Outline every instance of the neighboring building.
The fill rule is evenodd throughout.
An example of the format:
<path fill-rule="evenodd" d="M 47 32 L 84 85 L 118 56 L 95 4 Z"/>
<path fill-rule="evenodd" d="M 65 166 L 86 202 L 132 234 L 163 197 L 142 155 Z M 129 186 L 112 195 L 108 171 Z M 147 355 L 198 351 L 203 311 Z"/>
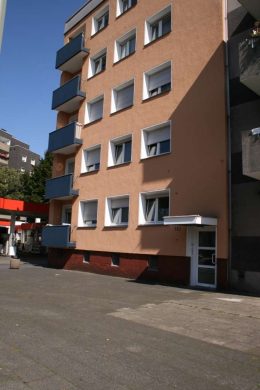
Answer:
<path fill-rule="evenodd" d="M 5 129 L 0 129 L 0 166 L 8 166 L 9 168 L 13 168 L 19 170 L 23 172 L 31 172 L 34 166 L 38 165 L 40 159 L 40 155 L 31 151 L 29 148 L 29 145 L 15 138 L 9 133 Z"/>
<path fill-rule="evenodd" d="M 54 91 L 52 108 L 58 111 L 57 128 L 49 136 L 49 151 L 54 154 L 53 177 L 46 185 L 46 195 L 50 200 L 50 225 L 43 230 L 43 243 L 49 247 L 49 265 L 141 279 L 147 279 L 214 288 L 226 288 L 228 283 L 229 253 L 228 222 L 228 184 L 227 125 L 225 75 L 225 45 L 223 35 L 223 9 L 221 0 L 165 0 L 156 1 L 144 0 L 93 0 L 88 2 L 68 20 L 65 26 L 65 46 L 57 52 L 56 68 L 62 71 L 60 88 Z"/>
<path fill-rule="evenodd" d="M 232 183 L 231 192 L 232 217 L 231 234 L 232 238 L 231 245 L 232 279 L 232 285 L 241 290 L 260 292 L 260 225 L 259 221 L 260 213 L 260 91 L 260 27 L 256 22 L 260 20 L 260 1 L 246 0 L 229 0 L 228 22 L 229 26 L 229 41 L 228 48 L 229 52 L 230 102 L 231 154 L 231 179 Z"/>

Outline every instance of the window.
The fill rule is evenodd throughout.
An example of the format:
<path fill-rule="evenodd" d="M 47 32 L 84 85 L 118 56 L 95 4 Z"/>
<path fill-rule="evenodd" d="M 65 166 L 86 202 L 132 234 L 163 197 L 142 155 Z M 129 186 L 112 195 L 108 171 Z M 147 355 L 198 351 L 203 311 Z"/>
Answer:
<path fill-rule="evenodd" d="M 111 265 L 113 266 L 117 266 L 117 268 L 120 264 L 120 258 L 119 254 L 112 254 L 111 259 Z"/>
<path fill-rule="evenodd" d="M 72 209 L 71 205 L 64 205 L 62 208 L 62 224 L 71 224 Z"/>
<path fill-rule="evenodd" d="M 149 256 L 148 261 L 148 269 L 151 271 L 158 271 L 158 256 L 154 255 L 150 255 L 152 256 Z"/>
<path fill-rule="evenodd" d="M 139 224 L 163 224 L 163 217 L 169 215 L 169 191 L 165 191 L 158 191 L 150 193 L 142 193 L 140 196 L 140 205 Z"/>
<path fill-rule="evenodd" d="M 134 81 L 132 80 L 112 90 L 111 113 L 112 112 L 113 113 L 121 110 L 125 108 L 129 107 L 133 105 L 134 91 Z"/>
<path fill-rule="evenodd" d="M 150 128 L 142 130 L 141 141 L 141 159 L 168 153 L 169 153 L 171 148 L 171 139 L 170 135 L 171 131 L 170 126 L 170 121 L 162 124 L 154 126 Z"/>
<path fill-rule="evenodd" d="M 106 207 L 106 216 L 105 225 L 108 226 L 124 226 L 128 225 L 129 203 L 129 197 L 127 196 L 121 196 L 119 197 L 107 198 Z"/>
<path fill-rule="evenodd" d="M 22 162 L 27 162 L 27 156 L 22 156 Z"/>
<path fill-rule="evenodd" d="M 101 11 L 95 15 L 92 20 L 92 31 L 91 35 L 93 35 L 102 30 L 108 25 L 109 19 L 109 8 L 108 6 L 104 8 Z"/>
<path fill-rule="evenodd" d="M 97 146 L 84 150 L 83 153 L 82 165 L 81 172 L 82 173 L 90 172 L 99 170 L 100 166 L 100 154 L 101 148 L 99 144 L 98 146 Z"/>
<path fill-rule="evenodd" d="M 122 59 L 125 58 L 131 54 L 135 52 L 136 40 L 136 31 L 135 29 L 126 34 L 115 42 L 115 49 L 114 62 L 117 62 Z"/>
<path fill-rule="evenodd" d="M 102 96 L 100 96 L 87 103 L 86 107 L 85 116 L 85 123 L 90 123 L 103 118 L 103 109 L 104 97 Z"/>
<path fill-rule="evenodd" d="M 144 74 L 143 95 L 143 99 L 147 99 L 149 98 L 171 90 L 171 62 L 167 62 L 167 63 L 161 65 L 149 71 Z"/>
<path fill-rule="evenodd" d="M 117 13 L 116 15 L 117 17 L 125 12 L 129 9 L 133 7 L 133 6 L 137 4 L 137 0 L 117 0 Z"/>
<path fill-rule="evenodd" d="M 26 169 L 22 168 L 19 170 L 23 173 L 25 173 L 25 170 Z"/>
<path fill-rule="evenodd" d="M 121 164 L 130 162 L 131 161 L 132 141 L 132 137 L 133 136 L 130 135 L 122 137 L 110 141 L 109 145 L 108 162 L 108 166 L 113 166 Z"/>
<path fill-rule="evenodd" d="M 163 36 L 169 32 L 171 31 L 171 6 L 168 6 L 168 7 L 158 13 L 150 18 L 145 22 L 145 45 Z"/>
<path fill-rule="evenodd" d="M 79 213 L 79 217 L 78 226 L 81 227 L 95 227 L 97 223 L 97 213 L 98 201 L 96 200 L 92 200 L 88 201 L 82 201 L 80 202 Z"/>
<path fill-rule="evenodd" d="M 106 61 L 107 49 L 103 49 L 103 50 L 99 52 L 94 56 L 90 58 L 89 63 L 88 74 L 88 78 L 90 78 L 98 74 L 106 69 Z"/>
<path fill-rule="evenodd" d="M 35 160 L 33 158 L 31 161 L 31 165 L 35 166 Z"/>

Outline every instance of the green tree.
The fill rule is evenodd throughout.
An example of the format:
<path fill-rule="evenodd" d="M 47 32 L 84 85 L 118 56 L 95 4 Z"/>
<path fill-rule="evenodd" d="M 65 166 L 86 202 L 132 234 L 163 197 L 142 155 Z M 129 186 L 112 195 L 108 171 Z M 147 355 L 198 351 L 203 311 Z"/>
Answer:
<path fill-rule="evenodd" d="M 24 197 L 24 192 L 23 173 L 18 171 L 17 170 L 6 167 L 0 167 L 0 197 L 4 197 L 5 198 L 22 200 Z"/>
<path fill-rule="evenodd" d="M 46 180 L 50 178 L 52 173 L 52 166 L 53 158 L 50 153 L 46 152 L 44 158 L 40 160 L 39 164 L 36 166 L 34 168 L 31 175 L 25 173 L 23 176 L 24 196 L 24 200 L 30 202 L 42 203 L 46 201 L 44 197 L 45 191 L 45 184 Z"/>

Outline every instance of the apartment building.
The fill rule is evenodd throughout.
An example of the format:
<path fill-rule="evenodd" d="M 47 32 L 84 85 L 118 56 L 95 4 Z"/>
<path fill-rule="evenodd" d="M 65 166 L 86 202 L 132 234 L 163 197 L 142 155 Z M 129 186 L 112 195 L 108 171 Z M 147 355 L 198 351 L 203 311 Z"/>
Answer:
<path fill-rule="evenodd" d="M 4 129 L 0 129 L 0 166 L 4 166 L 18 170 L 22 172 L 31 172 L 35 166 L 39 163 L 40 155 L 31 151 L 29 145 L 19 140 L 14 137 Z"/>
<path fill-rule="evenodd" d="M 90 0 L 65 23 L 64 46 L 57 52 L 56 67 L 61 73 L 61 85 L 53 92 L 52 109 L 57 110 L 57 128 L 50 133 L 48 150 L 54 154 L 53 177 L 46 183 L 46 196 L 50 201 L 50 224 L 43 231 L 43 244 L 49 247 L 49 264 L 53 266 L 134 278 L 213 288 L 226 288 L 229 276 L 228 187 L 227 129 L 224 26 L 224 8 L 221 0 L 187 0 Z"/>
<path fill-rule="evenodd" d="M 230 0 L 228 13 L 229 35 L 228 47 L 229 71 L 230 111 L 231 146 L 231 210 L 232 214 L 231 237 L 232 286 L 240 290 L 260 293 L 260 226 L 259 222 L 260 210 L 260 188 L 259 184 L 260 176 L 260 45 L 260 27 L 258 22 L 260 18 L 260 2 L 242 0 L 238 1 Z"/>

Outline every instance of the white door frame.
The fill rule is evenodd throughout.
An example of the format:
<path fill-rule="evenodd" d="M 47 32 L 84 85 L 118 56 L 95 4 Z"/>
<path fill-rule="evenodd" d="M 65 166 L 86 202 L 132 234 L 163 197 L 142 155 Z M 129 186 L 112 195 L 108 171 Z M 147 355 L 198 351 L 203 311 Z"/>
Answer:
<path fill-rule="evenodd" d="M 186 243 L 187 245 L 186 250 L 187 256 L 191 257 L 190 274 L 190 286 L 198 286 L 205 287 L 216 288 L 217 282 L 217 230 L 215 226 L 192 226 L 187 228 L 187 239 Z M 215 231 L 215 263 L 214 267 L 215 271 L 215 284 L 206 284 L 198 282 L 198 267 L 199 269 L 198 260 L 198 250 L 199 246 L 198 239 L 198 235 L 199 231 Z"/>

